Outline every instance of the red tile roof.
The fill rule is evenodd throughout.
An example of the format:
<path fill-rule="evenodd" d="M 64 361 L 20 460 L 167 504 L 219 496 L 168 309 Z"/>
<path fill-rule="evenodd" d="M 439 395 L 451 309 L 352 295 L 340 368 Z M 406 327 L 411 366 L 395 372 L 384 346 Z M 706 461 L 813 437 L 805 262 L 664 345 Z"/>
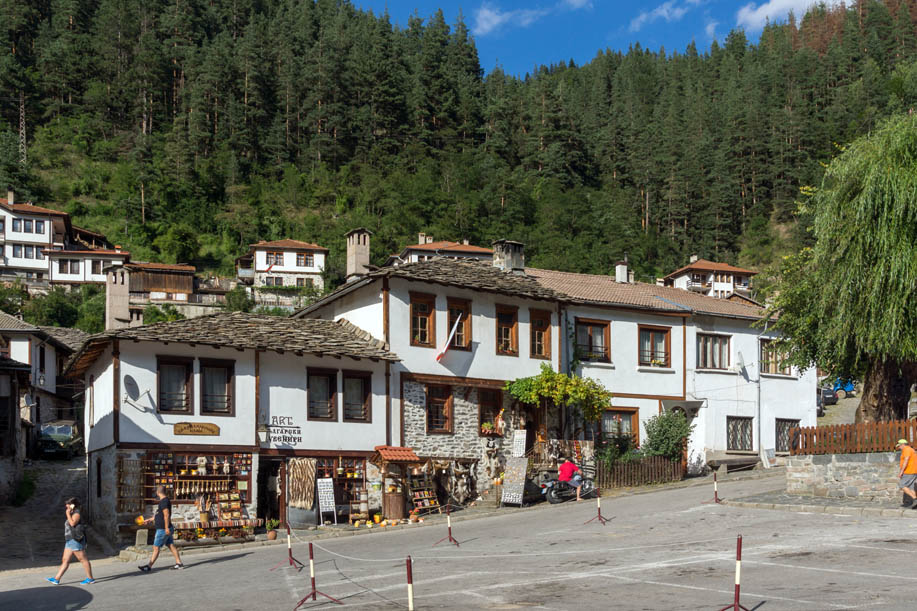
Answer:
<path fill-rule="evenodd" d="M 664 279 L 669 279 L 688 271 L 700 271 L 729 272 L 737 274 L 750 275 L 756 275 L 757 272 L 737 267 L 724 263 L 715 262 L 703 259 L 700 259 L 695 262 L 681 268 L 667 275 Z"/>
<path fill-rule="evenodd" d="M 764 309 L 740 302 L 714 298 L 681 289 L 637 282 L 633 283 L 619 283 L 611 276 L 583 274 L 531 268 L 526 268 L 526 275 L 533 278 L 542 286 L 570 297 L 574 302 L 621 306 L 672 312 L 692 312 L 746 318 L 759 318 L 763 316 Z"/>
<path fill-rule="evenodd" d="M 421 461 L 411 447 L 402 447 L 381 445 L 374 448 L 382 461 L 389 462 L 419 462 Z"/>
<path fill-rule="evenodd" d="M 1 205 L 16 212 L 27 214 L 44 214 L 68 217 L 69 215 L 65 212 L 33 205 L 33 204 L 14 204 L 10 206 L 8 199 L 0 198 L 0 205 Z"/>
<path fill-rule="evenodd" d="M 448 241 L 437 241 L 435 242 L 406 246 L 403 252 L 410 250 L 437 251 L 441 251 L 461 253 L 483 254 L 492 255 L 494 250 L 487 248 Z"/>
<path fill-rule="evenodd" d="M 285 249 L 296 249 L 313 250 L 328 251 L 328 249 L 313 243 L 290 239 L 281 239 L 283 240 L 265 241 L 261 241 L 255 244 L 249 245 L 253 248 L 260 248 L 267 247 Z"/>

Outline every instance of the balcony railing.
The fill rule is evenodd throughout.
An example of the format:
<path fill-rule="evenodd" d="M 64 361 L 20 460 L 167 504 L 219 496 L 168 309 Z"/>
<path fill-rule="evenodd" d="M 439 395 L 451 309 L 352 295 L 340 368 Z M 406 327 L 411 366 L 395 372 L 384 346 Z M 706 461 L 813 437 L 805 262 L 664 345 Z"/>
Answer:
<path fill-rule="evenodd" d="M 237 277 L 243 279 L 249 279 L 254 278 L 254 268 L 237 268 Z"/>
<path fill-rule="evenodd" d="M 688 289 L 691 290 L 707 292 L 711 287 L 711 283 L 709 282 L 689 280 L 688 283 Z"/>

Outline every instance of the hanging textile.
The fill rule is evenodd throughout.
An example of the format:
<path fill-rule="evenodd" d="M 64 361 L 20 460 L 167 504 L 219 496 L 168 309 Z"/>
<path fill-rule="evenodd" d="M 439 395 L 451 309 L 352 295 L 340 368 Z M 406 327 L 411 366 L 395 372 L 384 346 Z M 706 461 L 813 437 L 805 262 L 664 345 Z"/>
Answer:
<path fill-rule="evenodd" d="M 288 460 L 289 482 L 289 507 L 307 510 L 313 508 L 315 489 L 316 460 L 312 458 L 292 458 Z"/>

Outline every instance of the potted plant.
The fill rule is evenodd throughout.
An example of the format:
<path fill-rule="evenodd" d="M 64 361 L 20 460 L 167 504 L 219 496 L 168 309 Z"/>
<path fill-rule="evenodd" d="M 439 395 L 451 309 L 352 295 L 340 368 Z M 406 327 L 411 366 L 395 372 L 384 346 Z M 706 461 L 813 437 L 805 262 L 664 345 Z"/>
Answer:
<path fill-rule="evenodd" d="M 267 535 L 267 539 L 272 541 L 277 539 L 277 533 L 276 529 L 280 524 L 280 519 L 268 519 L 266 522 Z"/>
<path fill-rule="evenodd" d="M 481 424 L 481 433 L 484 435 L 492 435 L 494 432 L 494 424 L 490 422 L 485 422 Z"/>

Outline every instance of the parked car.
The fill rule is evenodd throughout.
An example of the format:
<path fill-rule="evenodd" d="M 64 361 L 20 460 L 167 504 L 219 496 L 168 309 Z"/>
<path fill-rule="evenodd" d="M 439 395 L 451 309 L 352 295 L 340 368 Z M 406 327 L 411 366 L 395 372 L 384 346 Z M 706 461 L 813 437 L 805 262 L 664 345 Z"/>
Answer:
<path fill-rule="evenodd" d="M 818 390 L 821 394 L 822 400 L 824 405 L 836 405 L 838 402 L 838 396 L 834 389 L 830 387 L 822 387 Z"/>
<path fill-rule="evenodd" d="M 40 431 L 38 442 L 39 451 L 43 457 L 62 456 L 69 460 L 75 455 L 80 454 L 83 449 L 83 441 L 77 422 L 70 420 L 59 420 L 42 424 Z"/>

